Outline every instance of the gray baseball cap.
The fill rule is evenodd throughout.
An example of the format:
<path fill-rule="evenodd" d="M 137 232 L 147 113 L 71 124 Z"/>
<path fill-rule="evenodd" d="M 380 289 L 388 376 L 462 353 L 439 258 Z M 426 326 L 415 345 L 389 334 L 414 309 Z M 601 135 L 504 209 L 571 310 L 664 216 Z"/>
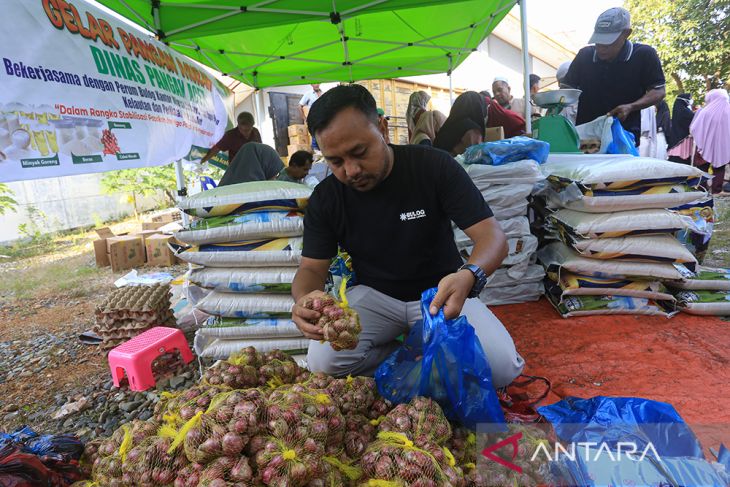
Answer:
<path fill-rule="evenodd" d="M 594 28 L 594 32 L 589 41 L 589 44 L 599 44 L 606 45 L 614 43 L 623 31 L 631 28 L 630 14 L 625 8 L 616 7 L 603 12 L 598 18 Z"/>

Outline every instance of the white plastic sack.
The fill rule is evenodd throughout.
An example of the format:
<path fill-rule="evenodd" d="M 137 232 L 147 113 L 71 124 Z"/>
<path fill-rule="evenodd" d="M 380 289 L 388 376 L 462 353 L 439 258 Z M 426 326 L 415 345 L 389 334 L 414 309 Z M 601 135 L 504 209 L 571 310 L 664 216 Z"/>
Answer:
<path fill-rule="evenodd" d="M 195 216 L 208 217 L 268 210 L 297 210 L 305 208 L 312 190 L 303 184 L 278 181 L 257 181 L 228 185 L 211 189 L 183 199 L 178 203 L 178 207 L 187 213 Z"/>
<path fill-rule="evenodd" d="M 604 115 L 599 117 L 592 121 L 576 126 L 576 128 L 580 141 L 593 139 L 602 141 L 599 153 L 605 154 L 609 145 L 613 140 L 612 132 L 611 129 L 613 121 L 613 117 Z"/>
<path fill-rule="evenodd" d="M 225 317 L 270 319 L 291 318 L 291 313 L 294 303 L 293 298 L 288 295 L 224 293 L 213 291 L 196 304 L 196 308 L 212 315 Z"/>
<path fill-rule="evenodd" d="M 648 188 L 639 194 L 620 194 L 609 196 L 591 196 L 580 194 L 576 196 L 580 199 L 574 199 L 570 196 L 566 197 L 567 193 L 559 193 L 550 187 L 545 191 L 550 207 L 555 208 L 566 208 L 583 212 L 598 213 L 604 213 L 631 210 L 657 208 L 661 209 L 678 207 L 689 203 L 707 198 L 707 193 L 699 189 L 695 190 L 685 185 L 668 185 Z"/>
<path fill-rule="evenodd" d="M 494 183 L 505 184 L 533 184 L 546 178 L 540 170 L 539 164 L 532 160 L 523 160 L 497 166 L 493 166 L 478 164 L 463 165 L 467 173 L 478 187 L 483 184 L 489 185 Z"/>
<path fill-rule="evenodd" d="M 504 220 L 527 215 L 528 202 L 525 198 L 511 205 L 505 207 L 497 205 L 490 206 L 495 218 L 498 220 Z"/>
<path fill-rule="evenodd" d="M 561 191 L 563 185 L 574 183 L 585 190 L 616 190 L 645 187 L 656 185 L 681 184 L 690 182 L 697 183 L 700 178 L 709 176 L 695 167 L 663 160 L 622 155 L 592 154 L 550 154 L 547 162 L 541 166 L 542 171 L 553 183 L 557 182 L 556 177 L 562 182 L 555 187 Z"/>
<path fill-rule="evenodd" d="M 528 218 L 525 216 L 517 216 L 519 217 L 510 218 L 503 220 L 497 220 L 500 226 L 507 237 L 520 237 L 524 235 L 530 235 L 530 227 Z M 473 243 L 465 233 L 455 225 L 453 225 L 455 241 L 457 245 L 457 248 L 462 249 L 473 245 Z"/>
<path fill-rule="evenodd" d="M 531 194 L 534 184 L 500 184 L 490 186 L 489 188 L 481 191 L 484 199 L 490 207 L 496 206 L 505 208 L 522 203 Z"/>
<path fill-rule="evenodd" d="M 541 282 L 545 276 L 545 272 L 542 266 L 535 264 L 531 264 L 527 266 L 525 273 L 516 278 L 509 274 L 509 268 L 498 268 L 493 274 L 488 277 L 486 288 L 512 287 L 522 284 Z"/>
<path fill-rule="evenodd" d="M 263 267 L 298 266 L 301 260 L 302 243 L 303 239 L 299 237 L 286 238 L 248 242 L 241 242 L 225 244 L 211 244 L 199 246 L 194 246 L 189 248 L 172 246 L 179 258 L 183 261 L 208 267 Z"/>
<path fill-rule="evenodd" d="M 190 281 L 202 287 L 228 292 L 246 293 L 287 294 L 291 293 L 291 284 L 297 271 L 297 267 L 274 267 L 270 268 L 195 268 L 190 273 Z"/>
<path fill-rule="evenodd" d="M 236 215 L 230 215 L 206 218 L 193 222 L 189 228 L 181 230 L 175 234 L 175 238 L 180 241 L 192 245 L 198 245 L 212 243 L 219 243 L 301 236 L 303 232 L 303 214 L 298 212 L 267 211 Z"/>
<path fill-rule="evenodd" d="M 238 352 L 247 347 L 252 346 L 261 353 L 269 352 L 273 350 L 292 351 L 307 351 L 310 340 L 305 338 L 281 338 L 279 339 L 235 339 L 231 340 L 219 339 L 215 339 L 210 342 L 200 342 L 200 346 L 196 341 L 195 346 L 196 353 L 199 357 L 219 360 L 225 360 L 232 354 Z"/>
<path fill-rule="evenodd" d="M 303 336 L 301 332 L 297 327 L 294 322 L 288 319 L 259 319 L 214 318 L 207 320 L 205 325 L 197 331 L 198 335 L 208 337 L 228 339 L 279 338 L 299 337 Z"/>
<path fill-rule="evenodd" d="M 695 276 L 688 276 L 681 281 L 672 282 L 671 287 L 684 290 L 701 290 L 724 291 L 730 291 L 730 269 L 722 268 L 716 268 L 704 266 L 699 266 Z"/>
<path fill-rule="evenodd" d="M 571 236 L 590 239 L 616 237 L 640 234 L 652 234 L 673 233 L 680 230 L 691 229 L 697 229 L 691 218 L 666 210 L 656 209 L 636 210 L 597 214 L 586 213 L 567 209 L 560 209 L 549 217 L 555 224 Z"/>
<path fill-rule="evenodd" d="M 592 239 L 580 239 L 567 242 L 581 255 L 596 259 L 618 259 L 647 262 L 697 263 L 695 257 L 673 235 L 638 235 L 624 237 Z"/>
<path fill-rule="evenodd" d="M 536 282 L 528 282 L 511 286 L 501 287 L 489 287 L 484 289 L 480 294 L 479 298 L 486 306 L 524 303 L 538 300 L 545 290 L 542 281 Z"/>
<path fill-rule="evenodd" d="M 504 260 L 501 265 L 512 279 L 519 279 L 523 278 L 528 270 L 530 264 L 534 263 L 536 259 L 535 255 L 538 245 L 538 238 L 532 235 L 524 235 L 524 236 L 508 239 L 508 255 Z M 473 244 L 461 249 L 462 257 L 468 259 L 473 249 Z"/>
<path fill-rule="evenodd" d="M 697 291 L 679 291 L 676 295 L 681 310 L 690 314 L 701 315 L 730 316 L 730 291 L 724 291 L 695 290 Z"/>
<path fill-rule="evenodd" d="M 629 278 L 633 277 L 655 279 L 678 280 L 682 278 L 682 274 L 674 265 L 666 263 L 648 263 L 619 260 L 605 260 L 593 259 L 581 256 L 561 242 L 554 242 L 539 250 L 536 255 L 549 272 L 558 272 L 562 269 L 578 274 L 595 277 L 620 278 Z"/>

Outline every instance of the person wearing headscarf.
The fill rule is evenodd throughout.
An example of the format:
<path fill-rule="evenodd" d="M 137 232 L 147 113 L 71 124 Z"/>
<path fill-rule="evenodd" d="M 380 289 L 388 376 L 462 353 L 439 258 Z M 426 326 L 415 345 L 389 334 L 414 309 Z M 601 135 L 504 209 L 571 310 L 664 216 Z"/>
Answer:
<path fill-rule="evenodd" d="M 408 106 L 406 112 L 406 121 L 408 129 L 408 137 L 410 141 L 413 136 L 413 133 L 419 118 L 421 114 L 428 110 L 428 103 L 432 97 L 427 92 L 423 91 L 416 91 L 410 95 Z"/>
<path fill-rule="evenodd" d="M 487 105 L 485 98 L 479 93 L 472 91 L 468 91 L 461 94 L 454 102 L 449 115 L 433 141 L 433 146 L 446 151 L 454 155 L 462 154 L 467 147 L 483 142 L 486 127 Z"/>
<path fill-rule="evenodd" d="M 242 147 L 230 163 L 218 185 L 221 186 L 253 181 L 261 181 L 275 179 L 285 167 L 279 155 L 272 147 L 260 143 L 250 142 Z"/>
<path fill-rule="evenodd" d="M 675 101 L 673 106 L 670 129 L 667 138 L 669 160 L 675 162 L 689 164 L 692 151 L 692 140 L 689 138 L 690 134 L 689 129 L 695 115 L 692 109 L 692 96 L 688 93 L 683 93 L 678 96 Z"/>
<path fill-rule="evenodd" d="M 422 112 L 419 118 L 409 142 L 411 144 L 432 145 L 438 131 L 440 130 L 447 118 L 444 114 L 437 110 Z"/>
<path fill-rule="evenodd" d="M 713 178 L 710 191 L 714 194 L 722 192 L 724 181 L 725 167 L 730 161 L 730 98 L 727 91 L 723 89 L 715 89 L 709 91 L 705 96 L 705 106 L 698 111 L 690 125 L 690 133 L 694 139 L 697 149 L 695 160 L 697 166 L 706 171 L 713 167 Z"/>
<path fill-rule="evenodd" d="M 656 125 L 657 129 L 656 142 L 656 153 L 655 157 L 659 159 L 666 160 L 667 158 L 667 142 L 666 138 L 670 131 L 671 127 L 671 121 L 669 108 L 666 102 L 663 100 L 658 104 L 656 106 Z"/>

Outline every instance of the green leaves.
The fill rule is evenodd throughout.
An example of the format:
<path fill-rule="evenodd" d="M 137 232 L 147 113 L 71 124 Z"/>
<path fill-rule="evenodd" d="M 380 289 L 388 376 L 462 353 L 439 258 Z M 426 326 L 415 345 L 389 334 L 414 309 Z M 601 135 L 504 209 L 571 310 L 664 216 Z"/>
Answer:
<path fill-rule="evenodd" d="M 0 215 L 4 214 L 11 211 L 15 212 L 18 204 L 16 200 L 12 197 L 14 194 L 10 188 L 7 185 L 0 183 Z"/>

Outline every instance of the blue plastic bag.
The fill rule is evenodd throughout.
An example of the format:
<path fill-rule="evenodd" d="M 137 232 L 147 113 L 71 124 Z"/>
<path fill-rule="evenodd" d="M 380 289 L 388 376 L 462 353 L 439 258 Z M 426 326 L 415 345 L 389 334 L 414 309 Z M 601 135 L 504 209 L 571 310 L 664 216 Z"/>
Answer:
<path fill-rule="evenodd" d="M 464 154 L 464 164 L 477 164 L 497 166 L 517 161 L 531 159 L 540 164 L 546 162 L 550 149 L 549 143 L 523 136 L 519 136 L 508 139 L 478 144 L 467 148 Z"/>
<path fill-rule="evenodd" d="M 692 457 L 704 459 L 701 445 L 690 428 L 670 404 L 639 398 L 605 397 L 600 396 L 589 399 L 569 397 L 557 403 L 537 409 L 553 426 L 556 434 L 561 440 L 572 443 L 589 442 L 599 444 L 605 443 L 613 449 L 620 442 L 632 442 L 643 452 L 650 443 L 661 457 Z"/>
<path fill-rule="evenodd" d="M 463 315 L 455 320 L 446 320 L 441 308 L 436 316 L 431 316 L 429 308 L 437 290 L 433 288 L 422 293 L 421 304 L 423 319 L 414 325 L 404 344 L 383 362 L 376 371 L 375 378 L 380 395 L 397 404 L 408 402 L 415 396 L 430 397 L 439 403 L 448 418 L 459 422 L 468 428 L 476 429 L 477 424 L 490 423 L 504 425 L 504 416 L 492 380 L 491 370 L 485 354 L 473 328 Z"/>
<path fill-rule="evenodd" d="M 639 157 L 639 153 L 635 143 L 635 138 L 634 134 L 625 130 L 624 129 L 620 121 L 616 118 L 614 118 L 611 126 L 612 140 L 609 144 L 606 150 L 606 154 L 627 154 Z"/>

